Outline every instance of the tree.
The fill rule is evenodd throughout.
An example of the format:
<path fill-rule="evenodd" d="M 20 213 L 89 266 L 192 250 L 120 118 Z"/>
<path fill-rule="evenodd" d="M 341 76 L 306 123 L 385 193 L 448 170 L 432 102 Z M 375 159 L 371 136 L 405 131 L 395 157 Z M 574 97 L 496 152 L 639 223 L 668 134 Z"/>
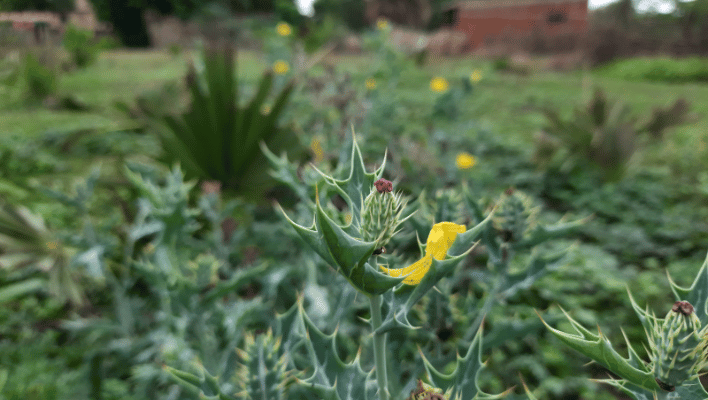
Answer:
<path fill-rule="evenodd" d="M 7 11 L 24 11 L 28 10 L 39 11 L 50 11 L 59 13 L 65 16 L 74 9 L 74 0 L 0 0 L 0 12 Z"/>

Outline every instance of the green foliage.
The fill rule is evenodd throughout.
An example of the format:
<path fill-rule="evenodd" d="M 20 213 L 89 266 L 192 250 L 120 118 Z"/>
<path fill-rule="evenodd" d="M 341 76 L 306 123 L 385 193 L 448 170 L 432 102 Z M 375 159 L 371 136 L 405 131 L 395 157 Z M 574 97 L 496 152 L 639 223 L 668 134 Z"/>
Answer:
<path fill-rule="evenodd" d="M 52 66 L 42 62 L 40 57 L 32 53 L 27 53 L 24 58 L 23 67 L 23 76 L 26 86 L 26 93 L 29 99 L 36 101 L 40 101 L 51 95 L 56 94 L 59 76 L 57 71 Z"/>
<path fill-rule="evenodd" d="M 461 77 L 463 78 L 452 80 L 452 87 L 436 99 L 433 110 L 433 116 L 438 117 L 445 118 L 449 120 L 458 120 L 460 113 L 460 104 L 472 93 L 472 87 L 469 78 L 465 77 Z"/>
<path fill-rule="evenodd" d="M 695 82 L 704 82 L 708 81 L 708 62 L 704 58 L 696 57 L 690 57 L 681 59 L 671 58 L 635 58 L 617 61 L 601 67 L 596 70 L 597 74 L 608 77 L 630 80 L 672 83 L 677 84 Z"/>
<path fill-rule="evenodd" d="M 625 336 L 629 354 L 626 358 L 621 356 L 599 330 L 597 335 L 592 333 L 566 314 L 577 335 L 566 333 L 547 326 L 555 336 L 574 349 L 591 358 L 620 377 L 620 380 L 606 380 L 611 384 L 620 388 L 637 400 L 656 398 L 661 399 L 702 399 L 708 394 L 701 386 L 697 373 L 705 363 L 703 334 L 696 331 L 707 320 L 706 313 L 707 298 L 703 288 L 708 274 L 708 256 L 690 288 L 683 288 L 670 281 L 677 302 L 674 307 L 686 301 L 697 306 L 691 308 L 689 317 L 696 320 L 676 331 L 675 322 L 682 324 L 683 316 L 671 310 L 665 320 L 657 318 L 637 305 L 630 296 L 633 308 L 648 336 L 648 341 L 653 351 L 648 362 L 641 359 Z M 686 337 L 676 337 L 680 334 Z M 684 346 L 694 346 L 689 349 Z"/>
<path fill-rule="evenodd" d="M 346 179 L 338 179 L 323 174 L 326 183 L 333 188 L 336 193 L 343 197 L 351 211 L 351 222 L 341 227 L 326 214 L 317 197 L 316 214 L 312 227 L 304 227 L 286 218 L 305 242 L 330 265 L 335 268 L 358 290 L 368 295 L 384 293 L 399 283 L 402 279 L 391 277 L 379 271 L 377 267 L 372 265 L 368 262 L 376 247 L 376 243 L 364 241 L 360 239 L 362 235 L 358 231 L 362 225 L 362 208 L 364 201 L 364 193 L 374 187 L 374 182 L 381 178 L 385 163 L 375 171 L 370 173 L 366 172 L 363 160 L 358 146 L 354 140 L 352 146 L 350 161 L 350 169 Z"/>
<path fill-rule="evenodd" d="M 259 142 L 264 141 L 273 149 L 286 148 L 291 139 L 284 130 L 277 125 L 277 121 L 287 103 L 294 86 L 292 81 L 280 90 L 267 113 L 262 110 L 273 83 L 273 73 L 269 71 L 264 74 L 252 99 L 246 105 L 240 104 L 242 90 L 234 73 L 234 55 L 231 46 L 221 49 L 205 48 L 190 69 L 187 79 L 191 98 L 190 110 L 182 115 L 164 117 L 168 130 L 160 136 L 166 151 L 166 158 L 179 160 L 189 176 L 219 181 L 226 188 L 246 193 L 252 193 L 264 190 L 264 173 L 261 163 L 264 159 L 259 150 Z"/>
<path fill-rule="evenodd" d="M 271 331 L 266 335 L 260 335 L 254 339 L 253 335 L 247 335 L 244 350 L 240 352 L 243 363 L 243 367 L 240 373 L 246 398 L 251 400 L 264 399 L 285 400 L 285 390 L 288 379 L 286 375 L 287 362 L 284 355 L 279 355 L 280 343 L 273 338 Z"/>
<path fill-rule="evenodd" d="M 42 218 L 23 207 L 14 207 L 3 203 L 0 209 L 0 266 L 4 268 L 18 272 L 25 272 L 21 280 L 7 282 L 0 287 L 0 301 L 4 302 L 23 295 L 36 291 L 44 286 L 43 280 L 36 276 L 29 275 L 24 270 L 29 269 L 36 274 L 46 271 L 49 275 L 48 289 L 54 294 L 77 303 L 83 302 L 83 294 L 70 264 L 70 253 L 46 227 Z"/>
<path fill-rule="evenodd" d="M 93 32 L 75 26 L 70 24 L 64 32 L 63 43 L 64 48 L 70 53 L 72 61 L 78 68 L 84 68 L 94 63 L 97 59 L 100 48 L 98 44 L 94 43 Z"/>
<path fill-rule="evenodd" d="M 59 12 L 57 13 L 66 14 L 73 10 L 75 5 L 73 0 L 2 0 L 0 3 L 0 11 L 25 11 L 30 10 Z"/>
<path fill-rule="evenodd" d="M 21 65 L 18 53 L 9 53 L 0 59 L 0 85 L 5 86 L 14 86 L 19 79 L 20 75 Z"/>
<path fill-rule="evenodd" d="M 363 29 L 368 25 L 365 16 L 365 5 L 363 1 L 359 0 L 345 0 L 341 1 L 331 0 L 316 0 L 313 5 L 316 16 L 332 16 L 337 20 L 342 21 L 346 27 L 354 31 L 359 31 Z"/>
<path fill-rule="evenodd" d="M 482 345 L 482 331 L 480 329 L 475 336 L 465 356 L 461 358 L 458 354 L 453 372 L 448 374 L 443 373 L 437 370 L 429 363 L 427 359 L 424 359 L 426 368 L 434 385 L 446 389 L 451 389 L 451 398 L 470 399 L 496 399 L 503 398 L 506 394 L 491 395 L 483 392 L 479 389 L 478 382 L 480 372 L 484 369 L 484 364 L 481 359 Z"/>
<path fill-rule="evenodd" d="M 679 100 L 666 110 L 656 109 L 650 122 L 642 128 L 638 125 L 637 117 L 633 115 L 629 106 L 625 104 L 609 102 L 599 88 L 585 109 L 576 108 L 571 119 L 563 119 L 556 110 L 545 108 L 544 114 L 548 122 L 547 130 L 537 136 L 534 160 L 539 165 L 553 169 L 573 169 L 579 163 L 588 161 L 602 171 L 606 180 L 617 180 L 622 177 L 629 159 L 635 152 L 639 144 L 638 136 L 645 131 L 651 132 L 654 139 L 661 138 L 663 129 L 685 122 L 687 107 L 684 100 Z"/>

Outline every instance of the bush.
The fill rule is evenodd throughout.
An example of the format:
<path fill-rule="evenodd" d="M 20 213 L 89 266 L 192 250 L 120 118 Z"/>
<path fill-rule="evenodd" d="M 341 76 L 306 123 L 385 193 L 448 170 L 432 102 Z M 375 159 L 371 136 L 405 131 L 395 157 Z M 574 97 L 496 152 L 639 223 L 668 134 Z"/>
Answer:
<path fill-rule="evenodd" d="M 280 88 L 271 103 L 268 98 L 274 83 L 274 71 L 267 71 L 261 78 L 256 92 L 248 103 L 242 104 L 240 97 L 244 95 L 238 86 L 234 62 L 234 49 L 227 47 L 222 49 L 206 48 L 201 56 L 194 61 L 198 68 L 192 65 L 187 80 L 191 98 L 190 110 L 182 114 L 164 117 L 168 132 L 161 137 L 169 162 L 179 161 L 190 176 L 221 182 L 224 187 L 243 193 L 255 194 L 266 188 L 269 177 L 262 167 L 265 160 L 259 150 L 259 143 L 263 141 L 278 152 L 283 149 L 294 148 L 286 142 L 294 138 L 278 126 L 277 121 L 288 101 L 295 84 L 292 80 Z"/>
<path fill-rule="evenodd" d="M 641 80 L 657 82 L 674 83 L 703 82 L 708 82 L 708 59 L 696 57 L 681 59 L 659 58 L 637 58 L 621 60 L 602 67 L 597 70 L 599 74 L 610 77 L 631 80 Z"/>
<path fill-rule="evenodd" d="M 41 62 L 40 57 L 32 53 L 28 53 L 24 60 L 23 71 L 27 86 L 27 94 L 30 99 L 40 101 L 48 96 L 56 93 L 57 89 L 58 75 L 56 69 Z"/>
<path fill-rule="evenodd" d="M 82 29 L 69 24 L 64 34 L 63 43 L 64 47 L 71 55 L 72 62 L 79 68 L 83 68 L 95 62 L 99 51 L 99 46 L 95 43 L 93 43 L 93 34 L 91 31 Z"/>

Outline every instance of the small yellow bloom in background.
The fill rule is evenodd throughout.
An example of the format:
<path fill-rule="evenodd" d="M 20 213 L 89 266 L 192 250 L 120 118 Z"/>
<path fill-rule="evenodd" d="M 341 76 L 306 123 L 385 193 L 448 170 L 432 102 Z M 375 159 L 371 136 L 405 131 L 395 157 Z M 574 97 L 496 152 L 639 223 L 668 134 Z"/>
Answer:
<path fill-rule="evenodd" d="M 310 147 L 313 153 L 315 158 L 314 160 L 315 162 L 319 162 L 323 160 L 324 158 L 324 152 L 323 150 L 320 142 L 317 138 L 313 138 L 310 144 Z"/>
<path fill-rule="evenodd" d="M 449 87 L 449 83 L 448 82 L 445 78 L 440 77 L 436 77 L 431 80 L 430 85 L 431 90 L 439 93 L 447 91 Z"/>
<path fill-rule="evenodd" d="M 51 250 L 56 250 L 58 247 L 59 246 L 57 242 L 56 241 L 46 242 L 46 247 Z"/>
<path fill-rule="evenodd" d="M 471 82 L 476 84 L 477 83 L 482 79 L 482 74 L 480 70 L 474 70 L 470 76 L 470 78 Z"/>
<path fill-rule="evenodd" d="M 380 30 L 384 30 L 389 27 L 388 26 L 389 24 L 387 19 L 383 18 L 378 18 L 376 24 L 378 29 Z"/>
<path fill-rule="evenodd" d="M 263 105 L 261 109 L 261 113 L 264 115 L 268 115 L 270 113 L 271 109 L 270 105 Z"/>
<path fill-rule="evenodd" d="M 273 65 L 273 70 L 276 74 L 280 75 L 284 75 L 285 74 L 289 71 L 289 65 L 286 61 L 282 60 L 277 60 Z"/>
<path fill-rule="evenodd" d="M 419 284 L 432 265 L 433 258 L 437 260 L 443 260 L 446 256 L 448 251 L 452 246 L 458 233 L 466 232 L 466 226 L 448 222 L 442 222 L 433 225 L 426 242 L 425 256 L 408 267 L 397 269 L 389 269 L 381 267 L 384 272 L 393 277 L 407 276 L 402 283 L 410 285 L 415 285 Z"/>
<path fill-rule="evenodd" d="M 476 158 L 470 154 L 466 152 L 462 152 L 457 154 L 455 162 L 457 169 L 468 169 L 473 167 L 476 163 Z"/>
<path fill-rule="evenodd" d="M 290 25 L 289 24 L 284 22 L 281 22 L 277 24 L 276 28 L 276 32 L 281 36 L 288 36 L 292 33 L 292 29 Z"/>
<path fill-rule="evenodd" d="M 365 80 L 365 85 L 367 89 L 372 90 L 376 88 L 377 84 L 375 79 L 373 78 L 369 78 Z"/>

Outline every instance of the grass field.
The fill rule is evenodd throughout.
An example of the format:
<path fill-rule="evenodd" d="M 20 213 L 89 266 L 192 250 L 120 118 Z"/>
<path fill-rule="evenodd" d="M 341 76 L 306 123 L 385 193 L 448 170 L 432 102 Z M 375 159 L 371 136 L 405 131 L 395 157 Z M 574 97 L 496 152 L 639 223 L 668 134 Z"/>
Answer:
<path fill-rule="evenodd" d="M 529 143 L 533 135 L 543 125 L 543 118 L 537 111 L 537 106 L 550 105 L 569 113 L 573 106 L 587 100 L 595 87 L 603 88 L 609 97 L 629 104 L 638 114 L 647 114 L 653 106 L 665 106 L 682 96 L 691 102 L 692 111 L 699 116 L 708 115 L 708 84 L 674 84 L 628 81 L 580 71 L 567 73 L 547 72 L 535 73 L 528 77 L 493 72 L 488 62 L 476 59 L 457 58 L 439 60 L 433 59 L 420 71 L 402 85 L 401 96 L 419 97 L 421 89 L 427 89 L 428 79 L 433 76 L 465 76 L 478 67 L 485 73 L 480 86 L 481 96 L 474 101 L 466 114 L 491 126 L 500 134 L 508 136 L 509 140 Z M 0 121 L 0 132 L 14 132 L 29 135 L 36 135 L 47 131 L 91 128 L 115 130 L 130 122 L 113 107 L 116 100 L 131 102 L 137 94 L 166 82 L 181 80 L 185 75 L 187 54 L 174 57 L 165 51 L 117 51 L 102 54 L 98 62 L 87 69 L 62 75 L 59 84 L 59 94 L 73 94 L 92 107 L 88 112 L 53 111 L 38 107 L 28 109 L 22 106 L 22 99 L 19 90 L 10 90 L 0 101 L 3 117 Z M 696 142 L 708 138 L 708 119 L 701 118 L 696 123 L 680 127 L 675 132 L 676 146 L 695 148 Z M 250 82 L 256 78 L 255 72 L 263 65 L 255 53 L 241 52 L 239 56 L 240 75 Z M 344 70 L 355 70 L 368 62 L 366 56 L 329 56 L 323 61 Z"/>

